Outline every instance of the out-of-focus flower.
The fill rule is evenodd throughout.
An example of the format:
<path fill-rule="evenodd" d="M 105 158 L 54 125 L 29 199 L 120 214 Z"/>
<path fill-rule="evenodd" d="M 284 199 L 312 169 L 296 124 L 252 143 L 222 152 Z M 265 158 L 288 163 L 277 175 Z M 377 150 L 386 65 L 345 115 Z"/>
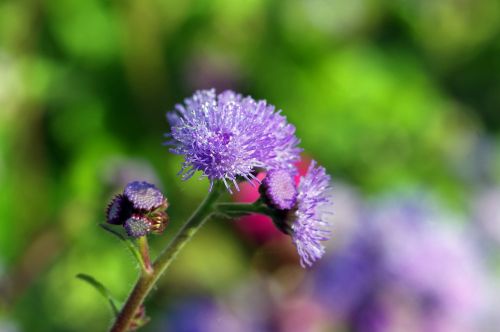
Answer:
<path fill-rule="evenodd" d="M 103 181 L 107 186 L 113 190 L 116 188 L 121 188 L 125 186 L 136 179 L 142 179 L 150 183 L 159 183 L 160 181 L 159 177 L 152 165 L 146 160 L 138 158 L 132 158 L 116 156 L 112 156 L 104 164 L 101 175 Z"/>
<path fill-rule="evenodd" d="M 491 188 L 483 191 L 476 196 L 473 206 L 473 219 L 478 225 L 482 235 L 494 246 L 500 246 L 500 188 Z"/>
<path fill-rule="evenodd" d="M 297 193 L 290 189 L 293 187 L 293 180 L 291 175 L 287 176 L 279 173 L 269 173 L 270 180 L 264 179 L 265 185 L 263 192 L 266 201 L 272 202 L 271 207 L 277 208 L 279 200 L 284 201 L 285 196 L 290 202 L 294 200 L 296 195 L 296 201 L 294 205 L 287 209 L 276 208 L 280 211 L 280 217 L 274 219 L 278 228 L 291 236 L 293 242 L 296 247 L 300 257 L 300 262 L 303 267 L 310 266 L 324 254 L 325 248 L 321 242 L 328 240 L 330 236 L 330 232 L 327 228 L 329 223 L 325 216 L 331 212 L 324 208 L 330 205 L 329 192 L 330 177 L 322 166 L 316 166 L 316 161 L 312 161 L 305 176 L 300 178 L 297 189 Z M 279 180 L 272 179 L 279 174 Z M 279 204 L 283 205 L 283 201 Z"/>
<path fill-rule="evenodd" d="M 295 135 L 295 127 L 287 123 L 286 118 L 263 100 L 256 101 L 250 97 L 244 97 L 231 91 L 226 91 L 217 95 L 214 89 L 198 91 L 190 98 L 186 98 L 184 105 L 176 105 L 176 111 L 167 113 L 167 117 L 171 127 L 171 133 L 167 135 L 170 139 L 166 144 L 175 146 L 170 151 L 175 154 L 184 155 L 185 159 L 181 172 L 183 179 L 188 179 L 193 176 L 196 171 L 202 171 L 204 176 L 210 180 L 211 188 L 215 180 L 222 180 L 230 192 L 230 181 L 238 188 L 237 179 L 241 177 L 249 181 L 255 180 L 254 172 L 258 169 L 293 169 L 293 163 L 299 159 L 300 150 L 297 146 L 299 142 Z"/>
<path fill-rule="evenodd" d="M 353 236 L 351 241 L 322 264 L 314 275 L 316 297 L 329 308 L 338 325 L 361 332 L 384 331 L 433 331 L 437 332 L 480 331 L 479 322 L 487 312 L 489 301 L 487 288 L 489 284 L 482 261 L 476 247 L 459 227 L 446 217 L 430 210 L 428 206 L 417 204 L 398 203 L 377 209 L 372 209 Z"/>
<path fill-rule="evenodd" d="M 167 199 L 164 196 L 154 185 L 144 181 L 132 181 L 125 188 L 123 194 L 116 195 L 109 204 L 106 213 L 107 223 L 115 225 L 122 225 L 129 236 L 136 238 L 137 237 L 144 236 L 152 232 L 158 234 L 162 233 L 165 228 L 168 221 L 168 216 L 164 210 L 168 207 Z"/>
<path fill-rule="evenodd" d="M 312 332 L 329 331 L 330 321 L 329 313 L 325 309 L 324 307 L 313 298 L 301 295 L 282 300 L 277 310 L 276 319 L 276 327 L 275 331 L 284 332 Z"/>
<path fill-rule="evenodd" d="M 185 62 L 184 75 L 183 75 L 188 90 L 196 90 L 208 87 L 212 87 L 218 90 L 223 91 L 230 88 L 241 86 L 244 81 L 244 68 L 240 65 L 236 59 L 227 54 L 221 54 L 206 52 L 198 53 L 194 54 Z"/>
<path fill-rule="evenodd" d="M 242 332 L 262 331 L 250 321 L 242 319 L 211 299 L 205 298 L 194 298 L 176 303 L 167 317 L 166 321 L 160 331 L 183 332 L 217 332 L 221 331 Z"/>

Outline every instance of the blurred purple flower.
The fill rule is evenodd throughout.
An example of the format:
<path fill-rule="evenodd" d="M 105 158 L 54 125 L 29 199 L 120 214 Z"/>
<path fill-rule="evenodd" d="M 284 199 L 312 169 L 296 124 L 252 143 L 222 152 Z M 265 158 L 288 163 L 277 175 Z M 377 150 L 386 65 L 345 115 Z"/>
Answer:
<path fill-rule="evenodd" d="M 242 319 L 211 299 L 207 298 L 192 298 L 184 301 L 177 302 L 170 311 L 162 327 L 156 330 L 161 331 L 184 332 L 218 332 L 223 331 L 242 332 L 265 331 L 253 322 Z"/>
<path fill-rule="evenodd" d="M 372 290 L 377 288 L 377 282 L 383 278 L 382 273 L 382 259 L 380 251 L 379 237 L 371 232 L 366 232 L 363 234 L 355 234 L 355 237 L 344 247 L 335 252 L 334 257 L 327 257 L 325 261 L 319 267 L 314 273 L 314 278 L 318 293 L 322 303 L 328 306 L 336 315 L 345 317 L 350 314 L 350 311 L 364 301 L 369 295 Z M 323 290 L 320 288 L 324 286 Z"/>
<path fill-rule="evenodd" d="M 490 188 L 484 190 L 475 196 L 473 203 L 473 210 L 472 212 L 474 221 L 477 223 L 481 235 L 486 239 L 487 239 L 486 244 L 488 244 L 495 248 L 500 246 L 500 188 Z"/>
<path fill-rule="evenodd" d="M 195 52 L 185 63 L 184 74 L 183 76 L 188 90 L 195 90 L 202 89 L 206 87 L 211 87 L 222 91 L 231 88 L 241 86 L 245 79 L 244 68 L 240 65 L 236 59 L 226 54 L 221 54 L 206 52 Z"/>
<path fill-rule="evenodd" d="M 141 179 L 151 183 L 159 183 L 160 180 L 155 170 L 148 161 L 138 158 L 133 158 L 116 156 L 112 156 L 105 161 L 102 171 L 102 180 L 107 186 L 113 190 L 117 188 L 121 188 L 130 182 L 136 179 Z"/>
<path fill-rule="evenodd" d="M 331 310 L 333 316 L 340 323 L 355 331 L 374 332 L 392 330 L 445 332 L 468 331 L 478 331 L 478 323 L 487 310 L 488 298 L 486 289 L 488 281 L 481 258 L 474 245 L 461 229 L 444 215 L 429 210 L 427 205 L 398 203 L 371 210 L 348 243 L 320 265 L 313 278 L 316 297 Z"/>
<path fill-rule="evenodd" d="M 273 324 L 276 327 L 271 330 L 274 332 L 308 332 L 331 331 L 329 328 L 328 330 L 330 318 L 323 306 L 314 299 L 302 294 L 296 294 L 293 296 L 282 299 L 278 305 L 277 314 L 274 318 L 277 322 Z"/>
<path fill-rule="evenodd" d="M 176 154 L 184 155 L 185 159 L 181 171 L 184 180 L 193 176 L 196 171 L 202 171 L 204 176 L 209 178 L 212 188 L 214 181 L 222 180 L 230 192 L 230 181 L 238 190 L 237 177 L 241 177 L 251 182 L 255 179 L 254 173 L 257 168 L 271 169 L 282 168 L 292 170 L 301 150 L 297 146 L 299 142 L 295 135 L 295 127 L 287 123 L 286 118 L 275 111 L 274 106 L 267 104 L 264 100 L 256 101 L 250 97 L 244 97 L 231 91 L 226 91 L 217 95 L 214 89 L 198 91 L 190 98 L 185 99 L 184 105 L 176 104 L 176 111 L 167 113 L 167 117 L 171 127 L 171 133 L 167 135 L 170 139 L 166 144 L 175 146 L 169 151 Z"/>

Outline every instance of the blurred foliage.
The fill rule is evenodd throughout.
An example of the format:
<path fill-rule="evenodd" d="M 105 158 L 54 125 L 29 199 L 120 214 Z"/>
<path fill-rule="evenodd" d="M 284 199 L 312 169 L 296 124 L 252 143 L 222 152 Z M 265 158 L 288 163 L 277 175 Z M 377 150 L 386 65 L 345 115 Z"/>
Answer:
<path fill-rule="evenodd" d="M 398 1 L 258 0 L 194 0 L 62 1 L 9 0 L 0 2 L 0 269 L 1 289 L 0 315 L 23 331 L 102 331 L 111 317 L 103 300 L 74 276 L 81 271 L 97 277 L 119 297 L 123 299 L 137 272 L 131 264 L 126 249 L 96 226 L 102 219 L 106 201 L 130 178 L 152 176 L 159 179 L 171 203 L 169 210 L 172 222 L 165 236 L 153 240 L 153 248 L 161 247 L 206 192 L 206 183 L 193 180 L 183 184 L 176 175 L 181 159 L 171 155 L 161 143 L 168 128 L 163 114 L 198 88 L 231 88 L 277 105 L 295 126 L 306 150 L 328 168 L 334 179 L 353 184 L 369 196 L 391 191 L 424 188 L 460 210 L 471 196 L 470 187 L 480 171 L 484 183 L 499 181 L 500 77 L 500 3 L 495 0 Z M 223 222 L 210 224 L 177 260 L 160 293 L 183 284 L 182 290 L 201 289 L 208 292 L 223 292 L 250 269 L 253 246 L 242 243 Z M 487 137 L 490 168 L 480 165 L 476 154 Z M 171 300 L 168 296 L 155 302 L 153 313 Z M 119 178 L 120 167 L 130 167 Z"/>

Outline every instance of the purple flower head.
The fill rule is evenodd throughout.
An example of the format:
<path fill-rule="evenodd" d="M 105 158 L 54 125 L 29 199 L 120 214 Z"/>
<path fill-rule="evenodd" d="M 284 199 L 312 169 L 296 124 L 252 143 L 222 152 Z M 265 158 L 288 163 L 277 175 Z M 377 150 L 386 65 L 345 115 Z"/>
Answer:
<path fill-rule="evenodd" d="M 279 210 L 289 210 L 295 206 L 296 200 L 298 194 L 294 179 L 291 173 L 287 170 L 281 170 L 269 170 L 260 187 L 261 194 L 268 204 Z"/>
<path fill-rule="evenodd" d="M 298 160 L 301 151 L 297 146 L 299 142 L 295 135 L 295 127 L 287 123 L 286 118 L 275 111 L 274 106 L 267 104 L 264 100 L 256 101 L 250 97 L 246 97 L 231 91 L 226 91 L 217 95 L 214 89 L 197 91 L 191 98 L 186 98 L 183 105 L 176 105 L 176 111 L 167 113 L 167 117 L 171 127 L 171 133 L 167 135 L 170 139 L 166 144 L 175 146 L 170 151 L 175 154 L 184 155 L 185 159 L 180 173 L 185 181 L 193 176 L 196 171 L 201 171 L 210 180 L 211 188 L 215 181 L 222 180 L 230 192 L 228 181 L 232 182 L 238 190 L 237 178 L 241 177 L 251 182 L 257 180 L 253 174 L 257 168 L 270 169 L 282 168 L 292 170 L 294 162 Z"/>
<path fill-rule="evenodd" d="M 154 185 L 144 181 L 133 181 L 128 184 L 125 188 L 124 193 L 125 197 L 133 204 L 134 209 L 151 211 L 165 204 L 166 201 L 165 198 L 159 189 L 157 189 Z"/>
<path fill-rule="evenodd" d="M 316 162 L 312 161 L 305 176 L 301 177 L 297 190 L 296 202 L 291 210 L 279 211 L 279 217 L 274 219 L 275 223 L 279 229 L 290 235 L 300 257 L 300 263 L 302 267 L 309 267 L 324 254 L 325 248 L 321 242 L 329 239 L 331 233 L 327 228 L 329 222 L 325 217 L 330 213 L 329 187 L 330 177 L 326 173 L 324 168 L 320 166 L 316 167 Z"/>
<path fill-rule="evenodd" d="M 151 225 L 150 221 L 147 217 L 140 215 L 134 215 L 126 220 L 124 226 L 126 233 L 131 237 L 136 238 L 147 235 L 151 230 Z"/>

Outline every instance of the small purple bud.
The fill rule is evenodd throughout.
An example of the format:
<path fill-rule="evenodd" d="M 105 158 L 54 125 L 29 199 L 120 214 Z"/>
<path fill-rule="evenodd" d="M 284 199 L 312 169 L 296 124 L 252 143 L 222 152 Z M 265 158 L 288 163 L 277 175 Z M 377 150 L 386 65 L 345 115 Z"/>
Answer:
<path fill-rule="evenodd" d="M 148 218 L 144 216 L 135 214 L 125 221 L 124 227 L 127 234 L 131 237 L 136 238 L 147 235 L 151 230 L 151 224 Z"/>
<path fill-rule="evenodd" d="M 267 204 L 279 210 L 288 210 L 293 208 L 296 203 L 298 194 L 294 179 L 288 170 L 270 170 L 261 185 L 260 190 L 262 196 Z"/>
<path fill-rule="evenodd" d="M 158 188 L 152 184 L 144 181 L 135 181 L 131 182 L 125 187 L 124 194 L 133 205 L 134 209 L 151 211 L 163 205 L 166 205 L 166 199 Z"/>
<path fill-rule="evenodd" d="M 109 204 L 107 208 L 106 215 L 107 223 L 117 225 L 121 225 L 131 216 L 131 204 L 124 196 L 120 194 L 121 195 L 116 195 L 113 199 Z"/>

